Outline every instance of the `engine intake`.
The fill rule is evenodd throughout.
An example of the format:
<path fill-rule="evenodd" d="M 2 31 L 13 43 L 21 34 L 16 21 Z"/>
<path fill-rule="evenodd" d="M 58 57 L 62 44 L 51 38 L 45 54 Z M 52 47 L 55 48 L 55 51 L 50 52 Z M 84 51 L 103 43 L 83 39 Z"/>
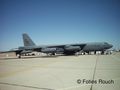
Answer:
<path fill-rule="evenodd" d="M 66 45 L 65 50 L 70 51 L 77 51 L 81 50 L 80 46 L 67 46 Z"/>
<path fill-rule="evenodd" d="M 65 51 L 61 48 L 45 48 L 41 49 L 41 52 L 46 53 L 54 53 L 61 52 Z"/>

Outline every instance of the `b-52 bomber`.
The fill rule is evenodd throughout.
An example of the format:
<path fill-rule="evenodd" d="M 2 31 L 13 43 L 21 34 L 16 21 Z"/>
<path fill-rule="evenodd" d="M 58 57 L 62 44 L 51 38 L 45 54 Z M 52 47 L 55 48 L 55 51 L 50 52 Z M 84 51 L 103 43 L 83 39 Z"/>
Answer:
<path fill-rule="evenodd" d="M 108 49 L 109 49 L 113 47 L 113 45 L 109 44 L 106 42 L 95 42 L 87 43 L 73 44 L 57 45 L 51 45 L 37 46 L 32 40 L 25 32 L 23 35 L 23 40 L 24 46 L 16 48 L 17 49 L 8 50 L 10 51 L 6 51 L 3 53 L 8 52 L 15 52 L 19 59 L 20 57 L 21 59 L 21 55 L 31 53 L 35 51 L 36 52 L 40 52 L 48 54 L 54 55 L 58 53 L 61 53 L 65 55 L 74 55 L 78 52 L 86 53 L 90 54 L 88 53 L 93 52 L 96 54 L 96 51 L 100 51 L 102 55 L 103 53 L 104 55 L 104 52 Z"/>

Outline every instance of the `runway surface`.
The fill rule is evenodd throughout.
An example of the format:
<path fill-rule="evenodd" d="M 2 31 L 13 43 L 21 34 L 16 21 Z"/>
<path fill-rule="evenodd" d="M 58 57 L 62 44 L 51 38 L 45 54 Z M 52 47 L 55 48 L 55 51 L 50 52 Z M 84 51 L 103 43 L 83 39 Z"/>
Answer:
<path fill-rule="evenodd" d="M 34 58 L 36 57 L 31 58 L 25 57 L 27 58 L 17 59 L 18 58 L 10 59 L 3 59 L 5 58 L 0 59 L 0 90 L 120 90 L 120 53 L 114 53 L 116 54 L 108 55 L 90 55 L 70 56 L 60 56 L 44 57 Z M 100 78 L 108 83 L 99 82 Z M 108 82 L 109 80 L 109 84 Z"/>

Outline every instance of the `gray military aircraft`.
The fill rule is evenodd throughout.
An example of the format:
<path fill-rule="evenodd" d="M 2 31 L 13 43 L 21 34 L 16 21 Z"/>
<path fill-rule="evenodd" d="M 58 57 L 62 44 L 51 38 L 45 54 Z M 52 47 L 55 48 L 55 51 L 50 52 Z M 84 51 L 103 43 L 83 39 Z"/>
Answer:
<path fill-rule="evenodd" d="M 109 44 L 106 42 L 95 42 L 89 43 L 73 44 L 57 45 L 53 45 L 39 46 L 35 45 L 35 44 L 29 36 L 25 33 L 23 35 L 23 40 L 24 46 L 16 48 L 17 49 L 13 49 L 9 51 L 5 51 L 8 52 L 15 52 L 17 56 L 19 56 L 20 59 L 21 57 L 21 55 L 33 52 L 33 51 L 45 53 L 49 54 L 54 55 L 58 53 L 63 53 L 65 55 L 75 55 L 75 53 L 80 52 L 87 53 L 89 54 L 92 50 L 95 54 L 97 50 L 98 51 L 101 51 L 101 54 L 105 54 L 103 53 L 108 49 L 112 48 L 114 46 L 110 44 Z"/>

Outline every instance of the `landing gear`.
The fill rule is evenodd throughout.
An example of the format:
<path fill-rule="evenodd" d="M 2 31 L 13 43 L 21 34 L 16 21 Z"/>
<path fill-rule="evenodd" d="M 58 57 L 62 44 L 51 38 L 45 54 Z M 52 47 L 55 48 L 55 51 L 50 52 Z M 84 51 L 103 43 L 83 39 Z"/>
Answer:
<path fill-rule="evenodd" d="M 19 54 L 15 55 L 19 58 L 21 58 L 21 54 Z"/>
<path fill-rule="evenodd" d="M 53 57 L 55 54 L 56 53 L 52 53 Z"/>
<path fill-rule="evenodd" d="M 47 53 L 47 56 L 55 56 L 55 53 Z"/>
<path fill-rule="evenodd" d="M 85 52 L 89 55 L 90 55 L 90 52 L 88 51 Z M 84 54 L 85 54 L 85 53 L 84 52 Z"/>
<path fill-rule="evenodd" d="M 104 55 L 104 51 L 101 51 L 101 55 Z"/>
<path fill-rule="evenodd" d="M 94 51 L 95 56 L 96 55 L 96 51 Z"/>
<path fill-rule="evenodd" d="M 21 58 L 21 55 L 19 55 L 18 58 Z"/>

